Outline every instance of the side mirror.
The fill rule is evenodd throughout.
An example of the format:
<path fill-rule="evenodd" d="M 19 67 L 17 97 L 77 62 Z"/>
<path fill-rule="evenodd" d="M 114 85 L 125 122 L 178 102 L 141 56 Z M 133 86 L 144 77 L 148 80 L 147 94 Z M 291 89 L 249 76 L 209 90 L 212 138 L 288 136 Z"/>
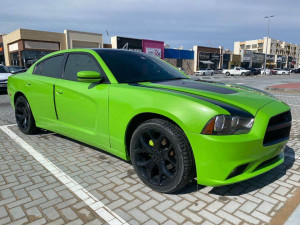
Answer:
<path fill-rule="evenodd" d="M 103 79 L 102 78 L 99 72 L 93 71 L 79 71 L 77 74 L 77 78 L 79 82 L 90 83 L 94 83 L 99 82 Z"/>

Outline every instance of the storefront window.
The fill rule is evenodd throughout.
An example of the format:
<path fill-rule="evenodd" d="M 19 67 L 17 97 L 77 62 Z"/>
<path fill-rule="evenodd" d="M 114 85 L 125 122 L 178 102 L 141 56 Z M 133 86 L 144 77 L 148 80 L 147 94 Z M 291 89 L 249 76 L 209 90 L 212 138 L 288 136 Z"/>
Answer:
<path fill-rule="evenodd" d="M 27 68 L 28 68 L 38 60 L 44 56 L 54 51 L 32 51 L 24 50 L 26 51 L 22 51 L 21 53 L 23 65 L 24 66 Z"/>
<path fill-rule="evenodd" d="M 13 66 L 20 66 L 19 57 L 19 53 L 17 52 L 13 52 L 15 53 L 10 53 L 10 58 L 12 67 Z"/>

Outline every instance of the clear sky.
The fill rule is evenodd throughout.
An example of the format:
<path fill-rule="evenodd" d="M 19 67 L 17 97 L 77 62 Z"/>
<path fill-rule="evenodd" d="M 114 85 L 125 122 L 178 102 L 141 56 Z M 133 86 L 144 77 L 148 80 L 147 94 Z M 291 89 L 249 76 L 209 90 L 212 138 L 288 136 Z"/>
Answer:
<path fill-rule="evenodd" d="M 57 32 L 61 32 L 65 29 L 102 33 L 104 38 L 104 43 L 109 42 L 105 31 L 108 30 L 110 36 L 122 36 L 160 40 L 174 48 L 182 46 L 186 49 L 191 49 L 193 45 L 212 46 L 216 47 L 220 46 L 233 50 L 233 41 L 240 41 L 258 39 L 267 36 L 267 20 L 263 16 L 270 15 L 276 15 L 271 21 L 270 32 L 270 37 L 280 40 L 300 44 L 300 7 L 299 0 L 191 0 L 27 0 L 1 0 L 0 27 L 0 33 L 8 33 L 19 28 L 23 28 Z"/>

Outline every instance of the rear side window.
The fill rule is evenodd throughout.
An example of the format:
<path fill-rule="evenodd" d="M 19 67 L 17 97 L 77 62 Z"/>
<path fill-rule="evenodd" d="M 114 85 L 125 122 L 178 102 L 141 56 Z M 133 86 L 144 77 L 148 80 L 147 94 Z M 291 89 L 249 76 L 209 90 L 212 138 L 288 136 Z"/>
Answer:
<path fill-rule="evenodd" d="M 43 64 L 43 62 L 42 62 L 38 64 L 37 64 L 34 69 L 33 72 L 33 74 L 40 75 L 41 75 L 41 71 Z"/>
<path fill-rule="evenodd" d="M 56 78 L 61 78 L 61 70 L 62 64 L 64 57 L 64 55 L 58 55 L 60 56 L 55 56 L 50 58 L 43 61 L 43 65 L 41 69 L 41 75 Z"/>
<path fill-rule="evenodd" d="M 95 71 L 101 73 L 100 69 L 97 62 L 96 61 L 92 56 L 86 54 L 82 54 L 78 53 L 80 54 L 70 54 L 68 57 L 65 67 L 63 78 L 67 80 L 76 81 L 77 81 L 77 73 L 80 71 Z"/>

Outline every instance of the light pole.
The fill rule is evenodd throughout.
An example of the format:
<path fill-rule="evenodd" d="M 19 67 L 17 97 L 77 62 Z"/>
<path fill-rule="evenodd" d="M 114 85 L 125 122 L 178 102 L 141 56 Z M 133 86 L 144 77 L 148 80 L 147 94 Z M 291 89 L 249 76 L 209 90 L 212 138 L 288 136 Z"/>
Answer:
<path fill-rule="evenodd" d="M 264 72 L 266 75 L 266 65 L 267 53 L 268 45 L 269 33 L 270 23 L 270 19 L 273 17 L 275 17 L 275 15 L 271 15 L 273 16 L 266 16 L 263 18 L 268 19 L 268 31 L 267 35 L 266 50 L 265 54 L 264 67 Z"/>

